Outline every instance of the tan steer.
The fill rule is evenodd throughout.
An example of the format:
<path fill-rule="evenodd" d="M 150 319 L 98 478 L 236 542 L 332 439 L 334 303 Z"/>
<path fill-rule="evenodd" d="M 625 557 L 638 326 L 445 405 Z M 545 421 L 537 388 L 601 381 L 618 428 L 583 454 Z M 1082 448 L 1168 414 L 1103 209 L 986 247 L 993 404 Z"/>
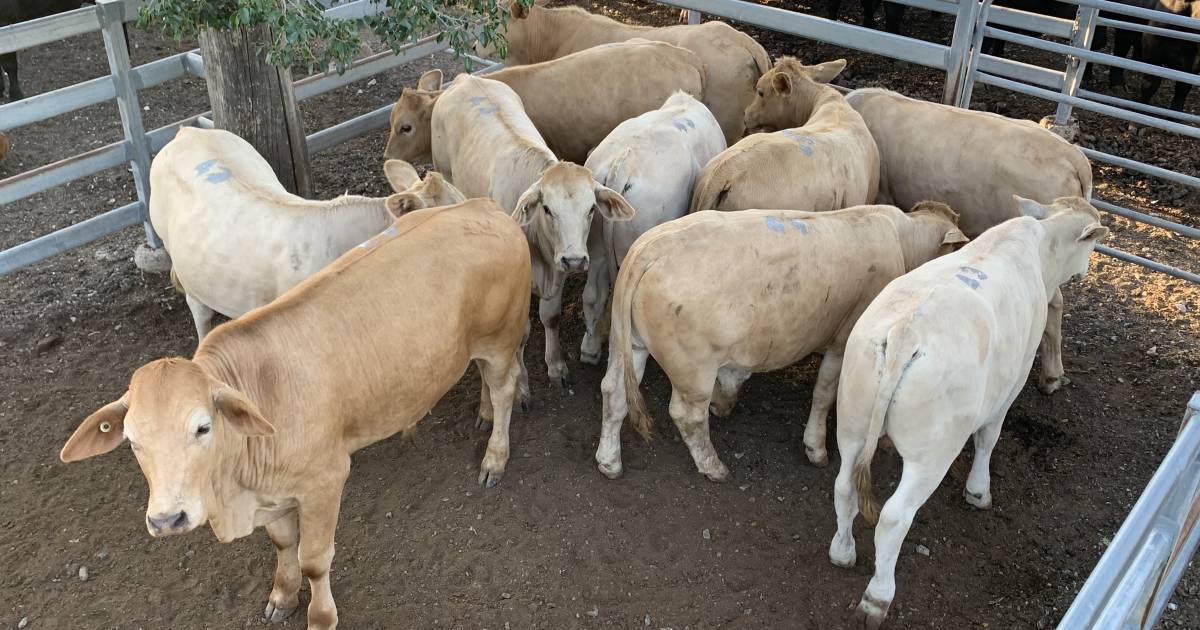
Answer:
<path fill-rule="evenodd" d="M 134 372 L 127 393 L 85 419 L 65 445 L 60 456 L 67 463 L 111 451 L 127 438 L 151 488 L 145 524 L 152 536 L 179 535 L 208 523 L 219 541 L 230 542 L 264 525 L 278 552 L 274 584 L 264 616 L 269 621 L 282 621 L 296 608 L 302 575 L 310 580 L 309 630 L 334 629 L 338 618 L 329 584 L 340 498 L 354 451 L 415 426 L 475 360 L 483 375 L 485 394 L 495 421 L 478 480 L 490 488 L 501 479 L 509 455 L 508 428 L 519 369 L 518 356 L 528 311 L 529 257 L 522 231 L 490 200 L 475 199 L 455 206 L 414 211 L 270 304 L 211 331 L 192 357 L 155 360 Z"/>
<path fill-rule="evenodd" d="M 1082 198 L 1064 198 L 1047 207 L 1029 199 L 1018 202 L 1027 217 L 1012 219 L 989 230 L 961 250 L 931 262 L 889 284 L 859 318 L 847 342 L 839 388 L 837 440 L 842 462 L 835 486 L 837 530 L 828 554 L 835 565 L 850 567 L 857 561 L 852 526 L 860 507 L 867 522 L 879 521 L 875 533 L 875 572 L 856 611 L 861 623 L 872 629 L 880 626 L 895 595 L 894 572 L 899 551 L 916 512 L 936 489 L 969 437 L 974 437 L 974 455 L 964 494 L 968 503 L 984 510 L 991 506 L 989 463 L 1006 413 L 1027 379 L 1046 321 L 1048 300 L 1063 282 L 1086 273 L 1092 248 L 1108 231 L 1099 222 L 1099 213 Z M 872 495 L 870 465 L 879 438 L 888 435 L 904 462 L 900 482 L 880 513 Z"/>
<path fill-rule="evenodd" d="M 838 91 L 827 85 L 847 65 L 843 59 L 814 66 L 804 66 L 791 57 L 784 57 L 758 81 L 756 97 L 744 114 L 748 130 L 780 130 L 773 133 L 756 133 L 745 138 L 711 160 L 697 180 L 690 210 L 740 210 L 752 208 L 782 208 L 810 211 L 834 210 L 874 202 L 878 183 L 879 155 L 868 128 Z"/>
<path fill-rule="evenodd" d="M 458 203 L 466 198 L 437 173 L 429 173 L 422 182 L 411 165 L 398 160 L 387 161 L 384 172 L 396 193 L 384 199 L 348 195 L 327 201 L 312 201 L 293 195 L 282 187 L 270 166 L 247 141 L 227 131 L 184 128 L 156 156 L 151 167 L 150 218 L 172 259 L 172 280 L 184 291 L 200 340 L 208 333 L 214 312 L 233 318 L 268 303 L 348 250 L 388 227 L 397 216 L 419 208 Z"/>
<path fill-rule="evenodd" d="M 651 424 L 638 387 L 648 355 L 652 355 L 672 382 L 670 413 L 702 475 L 719 482 L 730 474 L 713 449 L 708 426 L 710 400 L 715 411 L 725 413 L 732 407 L 738 389 L 751 373 L 780 369 L 816 351 L 824 354 L 803 439 L 809 460 L 821 466 L 826 462 L 825 419 L 834 401 L 844 342 L 859 314 L 889 281 L 967 240 L 955 226 L 956 215 L 942 204 L 923 204 L 907 215 L 890 206 L 866 206 L 824 213 L 772 210 L 696 213 L 653 228 L 637 240 L 625 259 L 614 287 L 609 366 L 602 383 L 603 423 L 596 459 L 602 472 L 611 478 L 621 474 L 620 426 L 628 410 L 634 428 L 648 438 Z"/>
<path fill-rule="evenodd" d="M 433 163 L 469 196 L 491 196 L 522 225 L 528 239 L 533 268 L 532 292 L 539 297 L 539 317 L 545 328 L 545 359 L 550 380 L 561 387 L 567 384 L 568 371 L 557 335 L 565 280 L 569 273 L 588 271 L 589 265 L 588 239 L 595 214 L 613 222 L 631 220 L 635 211 L 619 193 L 596 182 L 586 167 L 557 160 L 522 107 L 522 99 L 505 83 L 461 73 L 437 103 L 432 116 Z M 528 394 L 527 374 L 522 371 L 521 400 Z"/>
<path fill-rule="evenodd" d="M 510 66 L 543 62 L 606 43 L 624 41 L 636 38 L 665 42 L 688 49 L 697 55 L 707 69 L 705 96 L 702 101 L 711 110 L 724 132 L 727 145 L 735 143 L 744 135 L 743 112 L 754 97 L 756 81 L 770 68 L 770 59 L 764 48 L 753 38 L 723 22 L 714 21 L 696 25 L 653 27 L 622 24 L 605 16 L 593 14 L 577 7 L 546 8 L 537 4 L 528 8 L 516 1 L 510 3 L 506 32 L 508 55 L 504 62 Z"/>
<path fill-rule="evenodd" d="M 1078 148 L 1035 123 L 908 98 L 894 92 L 873 88 L 855 90 L 845 100 L 861 114 L 878 146 L 881 155 L 879 202 L 900 205 L 926 199 L 945 202 L 962 214 L 961 227 L 970 238 L 1021 213 L 1011 201 L 1014 194 L 1048 204 L 1057 198 L 1075 196 L 1090 199 L 1092 192 L 1092 173 L 1089 161 Z M 1037 386 L 1046 394 L 1054 392 L 1070 379 L 1065 379 L 1061 351 L 1062 293 L 1054 290 L 1041 351 L 1042 369 Z"/>
<path fill-rule="evenodd" d="M 597 145 L 621 122 L 657 108 L 678 89 L 700 99 L 705 91 L 704 64 L 690 51 L 664 43 L 641 40 L 593 48 L 544 63 L 503 69 L 489 74 L 487 78 L 509 85 L 521 98 L 526 112 L 553 152 L 561 159 L 581 164 L 586 160 L 588 152 Z M 432 70 L 421 76 L 416 89 L 405 88 L 391 112 L 391 127 L 385 157 L 410 161 L 428 160 L 431 149 L 430 122 L 434 106 L 441 93 L 442 71 Z"/>

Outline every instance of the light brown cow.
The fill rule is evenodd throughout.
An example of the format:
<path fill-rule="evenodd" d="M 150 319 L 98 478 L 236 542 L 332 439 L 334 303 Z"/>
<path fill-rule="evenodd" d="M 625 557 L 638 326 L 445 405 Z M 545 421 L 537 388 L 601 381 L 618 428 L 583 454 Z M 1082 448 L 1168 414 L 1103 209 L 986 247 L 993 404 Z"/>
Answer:
<path fill-rule="evenodd" d="M 603 423 L 596 459 L 602 472 L 611 478 L 621 474 L 620 426 L 628 411 L 634 428 L 648 439 L 651 422 L 638 388 L 648 355 L 652 355 L 672 382 L 670 412 L 700 472 L 714 481 L 726 480 L 729 472 L 713 449 L 708 426 L 710 403 L 716 413 L 729 411 L 740 386 L 752 373 L 780 369 L 815 351 L 824 354 L 803 439 L 809 460 L 818 465 L 826 464 L 825 419 L 834 400 L 844 344 L 859 314 L 889 281 L 967 240 L 955 226 L 956 215 L 942 204 L 925 204 L 907 215 L 890 206 L 867 206 L 822 213 L 775 210 L 696 213 L 653 228 L 637 240 L 622 265 L 614 287 L 609 366 L 602 383 Z"/>
<path fill-rule="evenodd" d="M 510 66 L 543 62 L 603 44 L 639 38 L 670 43 L 691 50 L 704 63 L 708 74 L 703 102 L 713 113 L 725 134 L 727 144 L 733 144 L 744 136 L 743 113 L 754 97 L 755 83 L 770 67 L 770 59 L 764 48 L 750 36 L 722 22 L 714 21 L 701 24 L 658 27 L 627 25 L 576 7 L 547 8 L 536 4 L 528 8 L 515 1 L 510 4 L 506 32 L 508 55 L 504 62 Z"/>
<path fill-rule="evenodd" d="M 414 427 L 475 360 L 483 376 L 484 394 L 496 421 L 479 474 L 480 483 L 493 487 L 503 475 L 509 454 L 508 429 L 519 369 L 517 360 L 528 313 L 530 268 L 527 244 L 518 226 L 490 200 L 474 199 L 460 205 L 414 211 L 272 303 L 217 328 L 204 338 L 192 359 L 157 359 L 136 371 L 125 394 L 85 419 L 61 450 L 67 463 L 111 451 L 127 437 L 151 488 L 145 523 L 152 536 L 179 535 L 208 523 L 220 542 L 230 542 L 264 525 L 278 552 L 275 580 L 264 615 L 267 621 L 281 621 L 297 607 L 301 577 L 310 579 L 309 630 L 335 628 L 338 614 L 329 587 L 340 498 L 354 451 Z"/>
<path fill-rule="evenodd" d="M 12 146 L 8 136 L 1 132 L 0 133 L 0 164 L 7 158 Z"/>
<path fill-rule="evenodd" d="M 753 133 L 710 160 L 697 181 L 689 211 L 779 208 L 809 211 L 825 211 L 873 203 L 878 185 L 879 154 L 867 126 L 837 90 L 827 85 L 846 65 L 844 59 L 807 67 L 786 56 L 759 80 L 755 99 L 745 112 L 746 126 L 748 130 L 780 130 L 773 133 Z"/>
<path fill-rule="evenodd" d="M 962 214 L 961 227 L 970 238 L 1001 222 L 1020 216 L 1011 196 L 1017 195 L 1047 204 L 1061 197 L 1092 197 L 1092 175 L 1090 163 L 1078 148 L 1033 122 L 912 99 L 890 91 L 872 88 L 856 90 L 845 97 L 848 103 L 860 113 L 876 141 L 881 156 L 879 202 L 900 205 L 930 198 L 950 205 Z M 1062 295 L 1056 288 L 1049 305 L 1050 311 L 1041 350 L 1042 372 L 1037 382 L 1040 390 L 1049 395 L 1070 380 L 1064 376 L 1061 351 Z"/>
<path fill-rule="evenodd" d="M 583 164 L 589 152 L 621 122 L 657 108 L 678 89 L 700 99 L 705 91 L 705 71 L 703 63 L 690 51 L 665 43 L 641 40 L 593 48 L 544 63 L 503 69 L 489 74 L 487 78 L 507 84 L 520 96 L 526 112 L 558 159 Z M 385 157 L 410 161 L 429 160 L 431 148 L 430 122 L 434 105 L 441 93 L 442 71 L 432 70 L 421 76 L 416 89 L 405 88 L 391 112 L 391 127 Z"/>

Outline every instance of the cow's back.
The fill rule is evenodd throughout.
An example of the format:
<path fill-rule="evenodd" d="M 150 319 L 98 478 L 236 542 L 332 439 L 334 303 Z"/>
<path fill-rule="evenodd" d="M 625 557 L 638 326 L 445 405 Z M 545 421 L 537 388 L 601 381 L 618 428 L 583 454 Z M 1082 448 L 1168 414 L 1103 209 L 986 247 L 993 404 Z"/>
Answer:
<path fill-rule="evenodd" d="M 1090 197 L 1092 184 L 1090 163 L 1076 147 L 1031 121 L 1011 119 L 991 113 L 971 111 L 912 99 L 885 90 L 865 89 L 852 92 L 846 99 L 862 116 L 875 139 L 880 153 L 880 200 L 906 208 L 926 199 L 945 203 L 961 214 L 960 227 L 970 237 L 1019 214 L 1011 198 L 1014 193 L 1046 204 L 1062 196 Z"/>

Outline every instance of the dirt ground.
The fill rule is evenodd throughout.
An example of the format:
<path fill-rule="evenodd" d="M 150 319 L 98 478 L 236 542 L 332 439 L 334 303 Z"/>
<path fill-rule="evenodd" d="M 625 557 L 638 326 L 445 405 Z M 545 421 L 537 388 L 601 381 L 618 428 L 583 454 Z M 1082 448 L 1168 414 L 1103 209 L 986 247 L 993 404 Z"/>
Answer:
<path fill-rule="evenodd" d="M 872 530 L 858 522 L 859 566 L 849 571 L 832 566 L 825 555 L 835 528 L 831 490 L 837 463 L 821 470 L 804 463 L 799 437 L 816 372 L 813 360 L 750 380 L 732 419 L 714 422 L 714 440 L 734 479 L 723 485 L 701 479 L 665 413 L 670 387 L 653 367 L 643 388 L 658 422 L 658 440 L 648 445 L 626 436 L 626 476 L 614 482 L 601 477 L 591 460 L 599 431 L 599 370 L 576 361 L 582 326 L 576 281 L 563 324 L 574 389 L 556 390 L 545 379 L 538 325 L 529 352 L 535 407 L 512 423 L 513 456 L 502 486 L 485 492 L 474 483 L 486 436 L 473 429 L 478 377 L 469 373 L 421 425 L 413 444 L 391 439 L 357 453 L 342 509 L 332 583 L 345 628 L 837 628 L 846 625 L 873 569 Z M 130 260 L 142 230 L 135 228 L 0 279 L 0 628 L 16 628 L 23 617 L 30 628 L 225 628 L 257 625 L 269 589 L 275 553 L 263 533 L 222 546 L 205 530 L 166 540 L 149 539 L 143 525 L 146 485 L 127 448 L 70 467 L 57 461 L 58 450 L 82 417 L 121 394 L 133 369 L 156 357 L 191 354 L 196 342 L 187 308 L 164 276 L 142 274 Z M 1049 398 L 1029 384 L 1011 410 L 993 462 L 995 509 L 974 511 L 960 498 L 966 472 L 954 471 L 917 516 L 897 566 L 898 594 L 888 622 L 895 628 L 1047 628 L 1057 623 L 1173 440 L 1187 397 L 1200 386 L 1200 288 L 1098 255 L 1090 276 L 1067 288 L 1064 357 L 1071 384 Z M 135 193 L 122 168 L 0 208 L 0 249 L 128 202 Z M 104 104 L 12 132 L 15 153 L 0 169 L 2 178 L 120 138 L 116 106 Z M 942 91 L 938 73 L 752 29 L 773 55 L 793 53 L 812 61 L 846 55 L 851 61 L 847 86 L 882 85 L 936 100 Z M 26 92 L 32 95 L 107 73 L 100 36 L 91 34 L 21 53 Z M 381 131 L 313 157 L 318 195 L 386 193 L 379 164 L 386 133 Z M 1194 143 L 1083 115 L 1084 144 L 1196 173 L 1200 171 Z M 309 132 L 388 103 L 423 69 L 411 66 L 302 103 Z M 1196 226 L 1200 206 L 1198 194 L 1099 165 L 1097 193 Z M 1200 245 L 1109 216 L 1114 245 L 1196 271 Z M 142 92 L 148 128 L 206 110 L 204 84 L 187 79 Z M 1200 628 L 1200 575 L 1193 568 L 1183 579 L 1163 626 Z M 975 106 L 1036 119 L 1050 112 L 1051 105 L 981 89 Z M 627 21 L 666 23 L 670 9 L 616 0 L 591 7 Z M 182 47 L 135 31 L 134 62 L 143 63 Z M 912 10 L 909 21 L 919 36 L 937 41 L 949 24 Z M 878 486 L 895 485 L 900 461 L 885 453 L 875 463 Z M 846 2 L 842 19 L 856 19 L 857 2 Z M 287 623 L 302 627 L 302 611 Z"/>

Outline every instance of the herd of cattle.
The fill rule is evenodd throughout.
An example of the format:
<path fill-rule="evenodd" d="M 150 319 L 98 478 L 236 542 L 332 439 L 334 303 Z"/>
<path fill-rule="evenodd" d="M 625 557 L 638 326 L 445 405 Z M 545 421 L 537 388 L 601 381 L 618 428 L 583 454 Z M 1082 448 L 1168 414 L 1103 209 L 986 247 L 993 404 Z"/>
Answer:
<path fill-rule="evenodd" d="M 85 419 L 61 450 L 68 463 L 108 452 L 128 440 L 150 487 L 145 526 L 153 536 L 180 534 L 207 524 L 224 543 L 264 525 L 279 554 L 265 619 L 281 621 L 296 609 L 302 576 L 310 580 L 309 629 L 335 628 L 338 618 L 330 587 L 333 540 L 351 452 L 414 427 L 474 362 L 482 376 L 478 424 L 491 431 L 478 482 L 493 487 L 506 471 L 511 413 L 531 395 L 524 363 L 532 292 L 546 333 L 545 364 L 551 382 L 566 384 L 569 370 L 557 336 L 567 276 L 587 272 L 581 361 L 599 363 L 606 336 L 609 345 L 597 463 L 609 478 L 622 474 L 620 427 L 625 417 L 648 439 L 652 422 L 638 388 L 649 356 L 659 364 L 673 387 L 668 411 L 701 473 L 716 481 L 730 475 L 709 439 L 709 414 L 728 415 L 750 374 L 782 368 L 814 352 L 823 354 L 803 441 L 812 464 L 827 464 L 826 416 L 837 399 L 836 531 L 828 555 L 840 567 L 856 563 L 853 521 L 860 512 L 875 528 L 875 572 L 857 608 L 861 624 L 877 628 L 894 598 L 896 557 L 916 512 L 938 485 L 970 436 L 976 449 L 964 496 L 973 507 L 991 507 L 989 459 L 1006 415 L 1041 349 L 1040 389 L 1049 394 L 1062 385 L 1060 284 L 1085 274 L 1093 247 L 1107 232 L 1090 203 L 1092 170 L 1078 149 L 1032 122 L 923 102 L 876 88 L 843 95 L 828 84 L 846 66 L 842 60 L 807 66 L 788 56 L 773 63 L 755 40 L 723 23 L 657 28 L 629 27 L 575 8 L 512 5 L 507 27 L 511 67 L 482 78 L 461 73 L 447 86 L 435 69 L 403 92 L 393 109 L 384 170 L 394 195 L 311 201 L 289 194 L 250 144 L 225 131 L 184 128 L 152 162 L 150 215 L 173 260 L 172 281 L 185 293 L 201 341 L 193 357 L 155 360 L 133 373 L 127 392 Z M 870 468 L 876 445 L 886 434 L 903 460 L 902 480 L 881 510 L 873 498 Z M 436 168 L 422 179 L 408 162 L 427 159 Z M 235 319 L 210 331 L 214 311 Z"/>

